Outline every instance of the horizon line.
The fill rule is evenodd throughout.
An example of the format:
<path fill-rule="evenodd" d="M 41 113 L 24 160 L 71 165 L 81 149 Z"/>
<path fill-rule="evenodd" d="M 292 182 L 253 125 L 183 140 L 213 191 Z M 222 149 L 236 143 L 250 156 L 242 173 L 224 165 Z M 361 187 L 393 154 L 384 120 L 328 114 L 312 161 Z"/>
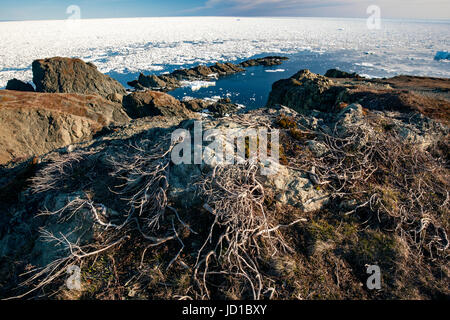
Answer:
<path fill-rule="evenodd" d="M 368 17 L 349 17 L 327 16 L 261 16 L 250 16 L 228 15 L 207 15 L 193 16 L 188 15 L 184 16 L 146 16 L 124 17 L 110 17 L 88 18 L 82 18 L 78 20 L 94 20 L 135 19 L 158 18 L 249 18 L 253 19 L 260 18 L 277 18 L 281 19 L 286 18 L 286 19 L 293 18 L 311 18 L 334 19 L 359 19 L 364 20 Z M 450 22 L 450 18 L 404 18 L 406 17 L 399 18 L 395 18 L 390 17 L 386 18 L 382 18 L 382 20 L 388 20 L 421 21 L 433 21 Z M 65 21 L 69 19 L 16 19 L 18 20 L 10 19 L 4 20 L 0 19 L 0 22 L 23 22 L 46 21 Z"/>

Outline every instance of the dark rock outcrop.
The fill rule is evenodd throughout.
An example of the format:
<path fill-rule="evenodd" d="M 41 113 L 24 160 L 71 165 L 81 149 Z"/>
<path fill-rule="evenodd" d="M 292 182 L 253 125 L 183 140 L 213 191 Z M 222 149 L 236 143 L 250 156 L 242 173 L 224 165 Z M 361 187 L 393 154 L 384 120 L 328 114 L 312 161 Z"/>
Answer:
<path fill-rule="evenodd" d="M 306 70 L 302 70 L 290 78 L 274 82 L 267 104 L 268 107 L 280 104 L 287 106 L 299 112 L 314 110 L 329 112 L 334 111 L 340 111 L 341 107 L 353 103 L 358 103 L 364 108 L 371 110 L 409 112 L 417 111 L 424 115 L 444 123 L 450 123 L 450 80 L 425 77 L 399 76 L 388 79 L 368 79 L 355 77 L 351 74 L 347 74 L 351 78 L 329 78 Z"/>
<path fill-rule="evenodd" d="M 217 74 L 220 76 L 226 76 L 245 71 L 244 69 L 237 65 L 230 63 L 216 63 L 216 64 L 210 67 L 210 69 L 212 72 L 212 74 Z"/>
<path fill-rule="evenodd" d="M 214 117 L 219 118 L 224 117 L 231 114 L 236 112 L 239 108 L 236 104 L 231 103 L 227 103 L 217 102 L 208 107 L 209 112 L 213 114 Z"/>
<path fill-rule="evenodd" d="M 133 87 L 137 90 L 144 90 L 149 89 L 163 91 L 170 91 L 180 87 L 181 83 L 175 78 L 169 75 L 162 75 L 158 76 L 154 75 L 145 75 L 141 72 L 138 79 L 127 83 L 132 87 Z"/>
<path fill-rule="evenodd" d="M 17 161 L 26 159 L 32 156 L 44 154 L 52 150 L 82 141 L 91 139 L 95 133 L 112 124 L 126 123 L 130 120 L 123 110 L 120 104 L 114 103 L 95 95 L 61 94 L 21 92 L 6 90 L 0 90 L 0 165 L 12 160 Z"/>
<path fill-rule="evenodd" d="M 127 93 L 120 83 L 108 76 L 103 74 L 97 70 L 96 66 L 91 63 L 86 63 L 79 59 L 55 57 L 54 58 L 35 60 L 32 65 L 33 75 L 33 81 L 36 86 L 36 92 L 64 93 L 97 94 L 105 98 L 111 94 L 124 94 Z"/>
<path fill-rule="evenodd" d="M 236 112 L 240 109 L 239 105 L 232 103 L 229 98 L 224 98 L 217 101 L 210 101 L 199 99 L 193 99 L 182 102 L 186 108 L 192 111 L 196 112 L 200 112 L 206 109 L 213 117 L 220 118 L 225 116 Z"/>
<path fill-rule="evenodd" d="M 127 82 L 128 85 L 136 89 L 137 90 L 145 90 L 146 88 L 140 84 L 138 80 L 135 80 Z"/>
<path fill-rule="evenodd" d="M 359 79 L 363 77 L 360 76 L 356 73 L 350 73 L 336 69 L 329 69 L 325 74 L 326 77 L 333 78 L 355 78 Z"/>
<path fill-rule="evenodd" d="M 192 114 L 180 101 L 165 93 L 154 91 L 146 91 L 142 92 L 134 92 L 124 97 L 123 101 L 123 105 L 128 115 L 132 118 L 139 118 L 151 116 L 161 116 L 172 117 L 189 118 Z"/>
<path fill-rule="evenodd" d="M 252 59 L 248 60 L 241 63 L 239 65 L 245 68 L 255 66 L 271 66 L 280 65 L 282 64 L 284 60 L 288 60 L 288 58 L 287 57 L 277 56 L 269 56 L 264 58 Z"/>
<path fill-rule="evenodd" d="M 287 106 L 299 112 L 315 109 L 322 111 L 328 111 L 334 106 L 337 94 L 344 89 L 339 87 L 334 87 L 334 84 L 332 80 L 324 76 L 310 72 L 309 70 L 301 70 L 290 78 L 277 81 L 273 84 L 271 92 L 266 106 L 272 106 L 278 104 Z"/>
<path fill-rule="evenodd" d="M 209 67 L 201 65 L 190 69 L 186 69 L 176 70 L 169 75 L 180 81 L 185 80 L 207 80 L 213 75 L 221 76 L 225 76 L 245 71 L 237 65 L 230 63 L 217 63 Z"/>
<path fill-rule="evenodd" d="M 6 86 L 6 90 L 11 90 L 29 92 L 33 92 L 35 91 L 32 85 L 30 84 L 14 78 L 8 81 Z"/>
<path fill-rule="evenodd" d="M 219 118 L 232 114 L 239 110 L 239 106 L 237 104 L 231 103 L 231 101 L 229 98 L 219 99 L 218 101 L 213 103 L 207 108 L 208 110 L 214 117 Z"/>

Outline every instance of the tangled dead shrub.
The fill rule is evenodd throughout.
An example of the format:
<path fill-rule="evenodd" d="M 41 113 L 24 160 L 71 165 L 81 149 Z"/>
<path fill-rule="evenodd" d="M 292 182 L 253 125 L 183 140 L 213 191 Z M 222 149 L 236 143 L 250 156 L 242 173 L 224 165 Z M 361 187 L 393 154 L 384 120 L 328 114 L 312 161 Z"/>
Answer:
<path fill-rule="evenodd" d="M 449 219 L 449 168 L 445 157 L 437 157 L 420 146 L 402 139 L 394 130 L 379 131 L 373 130 L 383 116 L 375 113 L 368 113 L 364 119 L 364 123 L 346 124 L 344 131 L 342 121 L 336 122 L 332 134 L 299 125 L 301 129 L 316 135 L 318 140 L 326 146 L 327 152 L 321 157 L 313 157 L 303 149 L 296 148 L 288 158 L 289 165 L 306 172 L 314 168 L 319 181 L 328 182 L 323 186 L 333 199 L 341 215 L 358 215 L 372 228 L 380 228 L 387 232 L 393 232 L 406 241 L 410 250 L 416 254 L 418 258 L 439 265 L 445 264 L 449 246 L 448 235 Z M 356 198 L 356 204 L 351 209 L 339 204 Z"/>
<path fill-rule="evenodd" d="M 214 216 L 214 220 L 209 229 L 208 237 L 199 251 L 194 276 L 200 285 L 202 297 L 210 298 L 207 282 L 207 278 L 212 275 L 219 274 L 244 279 L 251 289 L 251 298 L 256 299 L 261 299 L 266 277 L 260 270 L 259 262 L 266 259 L 268 255 L 276 255 L 278 250 L 292 250 L 283 239 L 281 233 L 277 232 L 281 227 L 265 208 L 265 189 L 259 177 L 259 165 L 250 159 L 241 164 L 215 167 L 212 172 L 202 177 L 200 184 L 201 194 L 206 203 L 205 208 Z M 214 258 L 215 262 L 214 268 L 210 263 Z M 241 291 L 239 296 L 246 296 Z"/>

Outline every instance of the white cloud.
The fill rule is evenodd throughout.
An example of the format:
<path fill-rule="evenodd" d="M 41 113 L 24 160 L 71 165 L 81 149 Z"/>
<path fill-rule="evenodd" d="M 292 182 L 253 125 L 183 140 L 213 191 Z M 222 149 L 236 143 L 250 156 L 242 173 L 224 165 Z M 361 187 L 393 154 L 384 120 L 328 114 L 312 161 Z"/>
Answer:
<path fill-rule="evenodd" d="M 394 18 L 450 18 L 450 1 L 446 0 L 313 0 L 207 0 L 203 6 L 189 10 L 194 12 L 204 11 L 221 15 L 261 15 L 265 16 L 288 15 L 329 16 L 358 16 L 363 17 L 366 13 L 366 8 L 371 4 L 379 5 L 385 17 Z"/>

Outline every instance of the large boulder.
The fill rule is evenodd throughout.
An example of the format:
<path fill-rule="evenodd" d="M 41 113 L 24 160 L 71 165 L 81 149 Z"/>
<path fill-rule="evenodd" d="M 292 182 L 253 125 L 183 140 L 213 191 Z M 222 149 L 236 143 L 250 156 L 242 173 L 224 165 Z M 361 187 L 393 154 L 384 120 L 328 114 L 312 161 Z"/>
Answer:
<path fill-rule="evenodd" d="M 151 116 L 160 116 L 173 117 L 188 118 L 192 117 L 192 112 L 185 107 L 181 102 L 170 95 L 165 93 L 154 91 L 145 91 L 143 92 L 134 92 L 124 97 L 123 101 L 123 105 L 128 115 L 132 118 L 139 118 Z"/>
<path fill-rule="evenodd" d="M 119 94 L 124 95 L 126 92 L 122 85 L 117 81 L 108 76 L 103 74 L 97 70 L 96 66 L 91 63 L 86 63 L 79 59 L 55 57 L 46 59 L 36 60 L 32 63 L 33 77 L 33 81 L 36 86 L 36 92 L 64 93 L 97 94 L 105 98 L 111 94 Z"/>
<path fill-rule="evenodd" d="M 308 70 L 302 70 L 297 73 L 288 79 L 283 79 L 274 83 L 266 106 L 269 107 L 279 104 L 287 106 L 299 112 L 316 109 L 322 111 L 329 111 L 334 105 L 336 96 L 339 89 L 333 86 L 333 81 L 330 79 L 321 75 L 312 73 Z"/>
<path fill-rule="evenodd" d="M 112 124 L 126 123 L 130 120 L 123 110 L 120 104 L 114 103 L 95 95 L 61 94 L 37 93 L 0 90 L 0 164 L 4 164 L 12 160 L 17 161 L 26 159 L 32 156 L 44 154 L 52 150 L 92 138 L 95 133 Z"/>
<path fill-rule="evenodd" d="M 139 85 L 140 84 L 144 87 L 148 88 L 157 87 L 165 87 L 166 85 L 166 83 L 161 79 L 158 76 L 154 75 L 145 76 L 143 73 L 140 73 L 138 81 Z"/>
<path fill-rule="evenodd" d="M 30 84 L 14 78 L 8 81 L 6 87 L 7 90 L 23 91 L 28 92 L 33 92 L 35 91 L 32 85 Z"/>

